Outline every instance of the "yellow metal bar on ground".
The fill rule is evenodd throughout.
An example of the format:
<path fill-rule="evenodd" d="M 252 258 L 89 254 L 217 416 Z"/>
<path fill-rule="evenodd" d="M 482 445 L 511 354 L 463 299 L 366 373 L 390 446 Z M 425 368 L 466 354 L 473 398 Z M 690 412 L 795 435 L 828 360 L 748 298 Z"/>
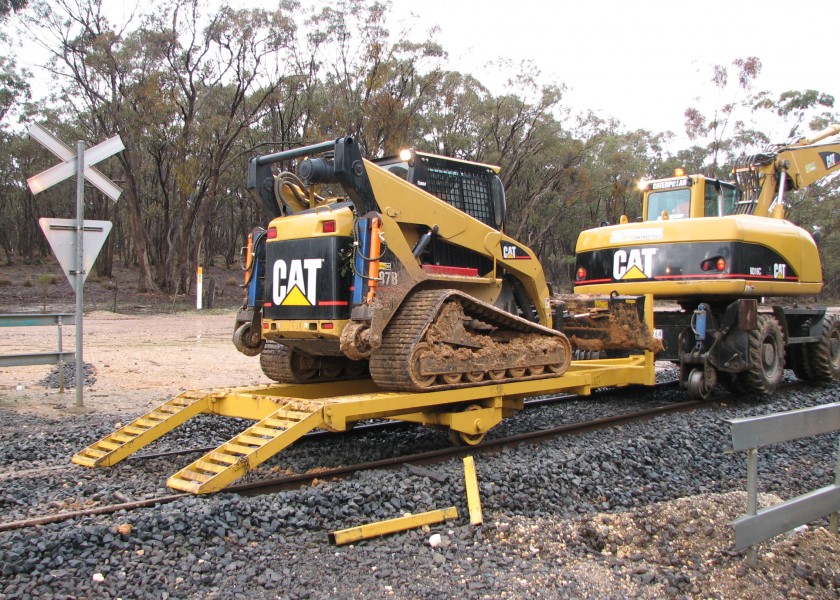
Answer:
<path fill-rule="evenodd" d="M 472 525 L 481 525 L 483 522 L 483 517 L 475 464 L 473 456 L 468 456 L 463 458 L 465 477 L 465 484 L 467 501 L 470 517 L 470 521 Z"/>
<path fill-rule="evenodd" d="M 379 522 L 371 523 L 360 526 L 328 533 L 330 542 L 336 546 L 406 530 L 442 522 L 448 519 L 458 518 L 457 508 L 451 507 L 446 509 L 432 511 L 415 515 L 410 515 Z"/>

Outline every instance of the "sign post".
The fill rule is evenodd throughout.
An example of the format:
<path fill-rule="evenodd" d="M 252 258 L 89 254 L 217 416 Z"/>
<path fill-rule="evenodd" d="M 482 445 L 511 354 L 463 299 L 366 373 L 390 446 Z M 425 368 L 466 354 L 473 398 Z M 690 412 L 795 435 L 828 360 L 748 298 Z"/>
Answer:
<path fill-rule="evenodd" d="M 76 223 L 76 247 L 77 253 L 75 266 L 76 296 L 76 373 L 75 386 L 76 398 L 75 405 L 79 407 L 83 406 L 84 371 L 83 350 L 83 304 L 84 266 L 84 170 L 84 164 L 85 142 L 80 140 L 77 144 L 76 201 L 77 206 Z"/>
<path fill-rule="evenodd" d="M 118 135 L 87 150 L 84 141 L 78 141 L 76 152 L 48 131 L 34 123 L 29 130 L 31 136 L 64 161 L 26 181 L 31 191 L 35 194 L 76 175 L 76 221 L 59 225 L 60 219 L 40 219 L 39 223 L 76 292 L 76 407 L 83 407 L 84 370 L 83 353 L 83 288 L 88 269 L 85 264 L 85 240 L 84 233 L 88 226 L 95 231 L 97 223 L 107 223 L 107 227 L 100 226 L 99 231 L 104 233 L 94 242 L 99 244 L 91 254 L 89 262 L 91 267 L 111 228 L 111 222 L 84 222 L 84 187 L 86 179 L 115 202 L 119 197 L 122 190 L 92 166 L 97 163 L 123 150 L 124 146 Z M 69 257 L 58 250 L 63 244 L 53 232 L 69 231 L 75 234 Z"/>

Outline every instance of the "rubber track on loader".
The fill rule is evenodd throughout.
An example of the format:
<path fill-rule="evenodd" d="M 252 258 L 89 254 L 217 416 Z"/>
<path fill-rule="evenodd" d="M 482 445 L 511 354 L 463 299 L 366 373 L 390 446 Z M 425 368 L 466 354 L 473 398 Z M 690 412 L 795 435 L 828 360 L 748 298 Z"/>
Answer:
<path fill-rule="evenodd" d="M 553 337 L 565 337 L 562 333 L 529 321 L 487 304 L 478 301 L 466 294 L 455 289 L 419 291 L 409 296 L 394 316 L 383 333 L 382 342 L 370 358 L 370 371 L 373 379 L 381 389 L 400 391 L 435 391 L 559 376 L 567 369 L 571 358 L 569 345 L 563 371 L 519 377 L 508 376 L 498 380 L 486 380 L 478 382 L 464 382 L 453 384 L 438 383 L 425 387 L 417 385 L 410 375 L 408 365 L 414 348 L 420 343 L 444 302 L 450 298 L 460 301 L 467 315 L 499 328 L 530 334 L 535 333 Z"/>
<path fill-rule="evenodd" d="M 302 370 L 295 364 L 295 360 L 307 360 L 307 357 L 302 357 L 294 350 L 280 343 L 268 339 L 260 355 L 260 365 L 263 372 L 267 377 L 279 383 L 300 384 L 326 382 L 366 378 L 367 372 L 367 366 L 366 361 L 352 361 L 345 357 L 334 356 L 324 357 L 316 357 L 309 359 L 313 363 Z M 307 373 L 310 368 L 315 373 Z M 332 368 L 332 373 L 327 370 Z"/>

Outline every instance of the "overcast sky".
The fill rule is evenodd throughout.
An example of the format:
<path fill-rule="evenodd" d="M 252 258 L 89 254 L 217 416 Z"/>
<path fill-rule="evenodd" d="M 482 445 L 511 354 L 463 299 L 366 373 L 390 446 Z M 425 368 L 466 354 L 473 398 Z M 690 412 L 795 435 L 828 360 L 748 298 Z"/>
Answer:
<path fill-rule="evenodd" d="M 441 29 L 439 40 L 450 55 L 450 68 L 474 73 L 481 82 L 492 83 L 499 75 L 488 61 L 500 56 L 517 60 L 532 59 L 546 78 L 570 87 L 565 100 L 575 110 L 593 109 L 599 116 L 617 118 L 629 129 L 643 128 L 656 132 L 668 130 L 683 134 L 683 113 L 700 95 L 715 105 L 716 91 L 710 82 L 713 64 L 731 64 L 733 59 L 759 56 L 764 67 L 754 87 L 779 93 L 792 89 L 816 89 L 840 97 L 840 34 L 840 1 L 802 2 L 719 0 L 668 1 L 662 0 L 483 0 L 394 0 L 396 14 L 419 14 L 418 31 L 436 23 Z"/>
<path fill-rule="evenodd" d="M 688 106 L 697 106 L 707 113 L 717 104 L 732 100 L 728 97 L 717 101 L 716 90 L 710 82 L 713 64 L 731 65 L 733 59 L 759 56 L 764 67 L 754 87 L 771 91 L 776 95 L 790 89 L 815 89 L 836 96 L 840 103 L 840 34 L 840 0 L 800 2 L 725 0 L 482 0 L 393 0 L 392 33 L 397 34 L 404 23 L 409 24 L 411 40 L 422 40 L 430 27 L 439 26 L 438 42 L 449 52 L 449 69 L 472 73 L 495 93 L 502 91 L 505 79 L 497 69 L 498 59 L 531 60 L 539 67 L 542 82 L 566 84 L 565 105 L 578 112 L 590 109 L 603 118 L 616 118 L 628 129 L 642 128 L 655 132 L 671 131 L 683 137 L 683 113 Z M 103 0 L 108 12 L 119 23 L 124 11 L 133 8 L 138 0 Z M 272 0 L 229 0 L 232 6 L 272 7 Z M 761 127 L 780 142 L 788 130 L 773 123 Z M 23 50 L 20 63 L 31 68 L 34 61 Z"/>

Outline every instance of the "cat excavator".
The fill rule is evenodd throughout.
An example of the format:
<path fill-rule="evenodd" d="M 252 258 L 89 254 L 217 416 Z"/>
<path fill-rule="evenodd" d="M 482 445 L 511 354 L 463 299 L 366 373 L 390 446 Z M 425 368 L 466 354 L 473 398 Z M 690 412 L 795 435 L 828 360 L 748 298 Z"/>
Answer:
<path fill-rule="evenodd" d="M 589 294 L 620 294 L 653 293 L 657 300 L 668 300 L 681 308 L 656 310 L 653 324 L 665 347 L 657 357 L 681 364 L 681 384 L 695 397 L 707 398 L 718 381 L 726 388 L 770 394 L 777 388 L 786 365 L 802 379 L 832 380 L 840 378 L 840 320 L 823 308 L 799 306 L 804 300 L 819 293 L 823 285 L 819 251 L 811 234 L 785 219 L 786 195 L 790 190 L 799 190 L 840 171 L 840 142 L 817 144 L 840 132 L 840 125 L 834 125 L 808 138 L 769 147 L 764 152 L 740 158 L 733 169 L 735 180 L 730 182 L 699 175 L 686 175 L 679 169 L 672 177 L 641 182 L 643 216 L 633 224 L 623 217 L 618 225 L 599 227 L 582 232 L 577 240 L 575 293 Z M 791 297 L 796 305 L 762 304 L 764 297 Z"/>
<path fill-rule="evenodd" d="M 240 352 L 259 357 L 262 370 L 270 379 L 283 383 L 307 383 L 371 377 L 381 390 L 432 391 L 560 376 L 568 369 L 574 349 L 564 332 L 541 265 L 533 251 L 504 234 L 505 198 L 498 167 L 410 150 L 369 161 L 351 136 L 334 140 L 250 159 L 247 185 L 272 219 L 266 228 L 253 231 L 245 255 L 247 297 L 236 318 L 233 343 Z M 604 302 L 598 313 L 617 314 L 626 328 L 635 332 L 638 349 L 653 343 L 648 327 L 643 327 L 643 299 L 614 298 Z M 594 303 L 575 319 L 578 330 Z M 274 169 L 296 161 L 297 171 Z M 603 335 L 603 326 L 592 329 L 592 336 Z"/>

